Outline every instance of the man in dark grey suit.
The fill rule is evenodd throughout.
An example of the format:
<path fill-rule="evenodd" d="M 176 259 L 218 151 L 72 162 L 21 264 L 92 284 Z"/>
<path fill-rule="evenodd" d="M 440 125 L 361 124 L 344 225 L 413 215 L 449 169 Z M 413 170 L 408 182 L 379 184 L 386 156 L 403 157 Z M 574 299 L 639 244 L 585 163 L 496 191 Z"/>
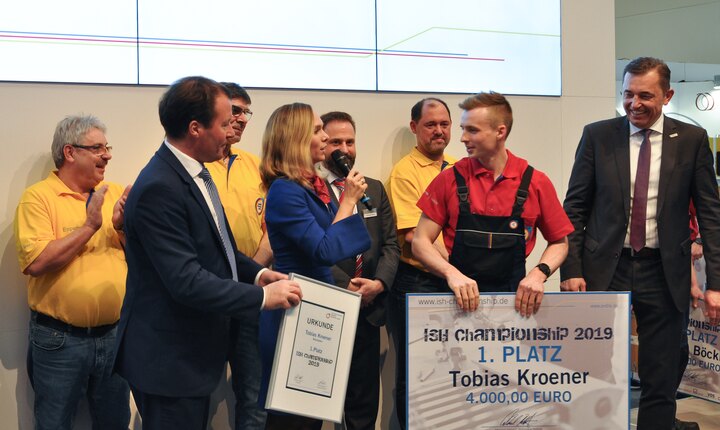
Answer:
<path fill-rule="evenodd" d="M 627 116 L 598 122 L 586 126 L 578 147 L 564 207 L 576 230 L 570 236 L 569 256 L 561 268 L 561 289 L 569 291 L 631 291 L 633 308 L 637 318 L 639 341 L 639 370 L 642 387 L 638 420 L 639 430 L 698 429 L 697 424 L 675 421 L 675 394 L 688 357 L 680 352 L 685 329 L 684 313 L 688 311 L 690 276 L 690 240 L 688 208 L 691 198 L 695 205 L 705 248 L 708 282 L 705 297 L 706 318 L 716 325 L 720 314 L 720 204 L 707 133 L 703 129 L 663 116 L 662 109 L 675 94 L 670 87 L 670 70 L 661 59 L 642 57 L 632 61 L 625 67 L 623 85 L 623 105 Z"/>
<path fill-rule="evenodd" d="M 371 210 L 358 201 L 356 211 L 362 214 L 371 240 L 371 247 L 358 257 L 341 261 L 331 268 L 336 285 L 362 294 L 361 310 L 358 322 L 344 411 L 345 427 L 350 430 L 374 430 L 376 417 L 378 412 L 380 368 L 379 356 L 380 348 L 380 328 L 385 322 L 385 296 L 393 281 L 398 264 L 400 251 L 397 241 L 395 223 L 389 200 L 381 182 L 365 176 L 368 186 L 365 194 L 370 198 Z M 353 166 L 356 157 L 355 124 L 351 116 L 343 112 L 331 112 L 321 116 L 323 127 L 329 138 L 325 151 L 324 167 L 330 171 L 327 179 L 332 199 L 337 203 L 342 194 L 345 174 L 330 154 L 339 149 L 345 156 L 349 167 Z"/>
<path fill-rule="evenodd" d="M 227 358 L 229 317 L 255 321 L 262 309 L 288 308 L 299 303 L 301 293 L 297 284 L 282 274 L 265 269 L 237 250 L 214 184 L 202 163 L 215 161 L 223 157 L 227 138 L 232 136 L 230 100 L 224 87 L 212 80 L 201 77 L 188 77 L 175 82 L 163 96 L 159 105 L 160 120 L 166 133 L 166 139 L 138 177 L 128 198 L 124 211 L 128 272 L 125 295 L 118 330 L 115 370 L 128 381 L 146 430 L 159 429 L 205 429 L 209 413 L 209 396 L 218 383 Z"/>

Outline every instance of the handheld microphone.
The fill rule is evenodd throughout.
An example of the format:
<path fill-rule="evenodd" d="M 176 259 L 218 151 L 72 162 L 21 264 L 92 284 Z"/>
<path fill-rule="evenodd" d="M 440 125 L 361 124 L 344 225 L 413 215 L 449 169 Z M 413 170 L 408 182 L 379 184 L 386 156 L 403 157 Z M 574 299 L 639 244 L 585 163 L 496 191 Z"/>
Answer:
<path fill-rule="evenodd" d="M 351 169 L 349 165 L 349 161 L 345 154 L 339 149 L 337 149 L 330 154 L 335 163 L 340 169 L 346 177 L 350 172 Z M 370 198 L 364 193 L 360 200 L 365 206 L 369 210 L 374 210 L 370 202 Z"/>

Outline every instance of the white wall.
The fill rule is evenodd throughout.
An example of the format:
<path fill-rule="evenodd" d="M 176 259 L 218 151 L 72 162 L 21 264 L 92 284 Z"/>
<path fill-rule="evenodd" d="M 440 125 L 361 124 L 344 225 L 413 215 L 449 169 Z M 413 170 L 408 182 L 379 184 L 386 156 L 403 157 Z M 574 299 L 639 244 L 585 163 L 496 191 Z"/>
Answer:
<path fill-rule="evenodd" d="M 157 118 L 157 102 L 164 88 L 0 83 L 0 140 L 3 150 L 0 166 L 0 182 L 7 185 L 0 190 L 0 201 L 5 203 L 0 209 L 0 274 L 2 281 L 0 292 L 0 429 L 31 428 L 33 394 L 26 377 L 25 361 L 28 314 L 24 279 L 18 268 L 12 230 L 15 206 L 24 188 L 44 178 L 52 166 L 49 149 L 54 126 L 64 115 L 81 112 L 96 114 L 108 125 L 108 137 L 115 150 L 106 175 L 109 180 L 124 183 L 131 182 L 162 141 L 163 134 Z M 507 147 L 549 175 L 562 199 L 564 195 L 575 149 L 584 124 L 614 115 L 615 95 L 614 66 L 614 0 L 574 0 L 563 2 L 563 96 L 558 98 L 540 97 L 510 97 L 516 121 Z M 278 105 L 295 101 L 309 102 L 317 111 L 346 110 L 354 116 L 358 125 L 358 166 L 366 175 L 385 180 L 393 164 L 415 144 L 408 127 L 410 106 L 425 95 L 415 94 L 250 90 L 255 114 L 243 138 L 242 145 L 259 155 L 259 143 L 266 119 Z M 463 148 L 458 139 L 459 102 L 464 95 L 439 95 L 452 107 L 454 137 L 448 151 L 456 156 L 463 156 Z M 386 429 L 390 405 L 385 401 L 381 426 Z M 226 417 L 215 417 L 213 428 L 226 428 Z M 392 369 L 386 366 L 384 383 L 391 384 Z M 534 265 L 539 255 L 536 251 L 527 264 Z M 557 289 L 558 281 L 556 276 L 548 284 Z M 533 71 L 528 69 L 526 79 L 533 79 Z M 87 420 L 81 420 L 80 428 L 87 428 Z"/>
<path fill-rule="evenodd" d="M 652 56 L 678 62 L 716 64 L 720 63 L 720 33 L 717 25 L 720 20 L 720 1 L 714 0 L 616 0 L 616 27 L 617 53 L 616 58 L 621 59 L 625 58 L 629 59 L 640 56 Z"/>

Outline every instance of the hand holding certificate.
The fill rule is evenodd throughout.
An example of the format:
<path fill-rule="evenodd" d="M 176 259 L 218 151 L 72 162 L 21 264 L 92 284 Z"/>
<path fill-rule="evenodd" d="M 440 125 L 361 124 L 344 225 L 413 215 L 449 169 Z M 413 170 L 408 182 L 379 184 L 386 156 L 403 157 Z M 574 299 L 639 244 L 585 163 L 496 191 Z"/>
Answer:
<path fill-rule="evenodd" d="M 290 278 L 300 285 L 303 295 L 300 305 L 286 311 L 281 324 L 267 399 L 267 408 L 341 423 L 347 383 L 361 299 L 359 294 L 291 273 Z"/>

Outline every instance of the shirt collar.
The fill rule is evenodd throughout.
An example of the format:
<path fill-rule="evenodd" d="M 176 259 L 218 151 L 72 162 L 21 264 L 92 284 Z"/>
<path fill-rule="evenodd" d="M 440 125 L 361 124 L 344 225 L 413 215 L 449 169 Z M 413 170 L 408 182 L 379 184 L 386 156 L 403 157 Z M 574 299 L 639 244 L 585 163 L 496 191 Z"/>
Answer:
<path fill-rule="evenodd" d="M 49 182 L 50 187 L 54 193 L 59 196 L 64 195 L 73 195 L 82 198 L 84 198 L 82 193 L 74 191 L 67 186 L 58 176 L 58 170 L 54 170 L 49 173 L 47 178 Z M 96 189 L 104 184 L 104 182 L 100 182 L 95 186 L 95 190 Z"/>
<path fill-rule="evenodd" d="M 181 151 L 165 140 L 164 143 L 176 157 L 186 170 L 191 177 L 194 178 L 198 177 L 204 166 L 199 162 Z"/>
<path fill-rule="evenodd" d="M 664 126 L 664 118 L 666 117 L 662 113 L 657 120 L 653 123 L 649 129 L 661 135 L 663 134 Z M 639 133 L 643 130 L 630 123 L 630 136 Z"/>
<path fill-rule="evenodd" d="M 418 150 L 415 146 L 410 153 L 410 157 L 418 164 L 423 167 L 434 164 L 441 166 L 444 159 L 445 159 L 444 154 L 442 159 L 436 161 L 431 159 L 427 157 Z"/>
<path fill-rule="evenodd" d="M 510 151 L 506 149 L 507 155 L 507 161 L 500 178 L 518 178 L 524 171 L 525 167 L 520 158 L 516 157 Z M 486 174 L 493 175 L 494 172 L 486 168 L 476 159 L 470 159 L 473 176 L 477 177 Z"/>

